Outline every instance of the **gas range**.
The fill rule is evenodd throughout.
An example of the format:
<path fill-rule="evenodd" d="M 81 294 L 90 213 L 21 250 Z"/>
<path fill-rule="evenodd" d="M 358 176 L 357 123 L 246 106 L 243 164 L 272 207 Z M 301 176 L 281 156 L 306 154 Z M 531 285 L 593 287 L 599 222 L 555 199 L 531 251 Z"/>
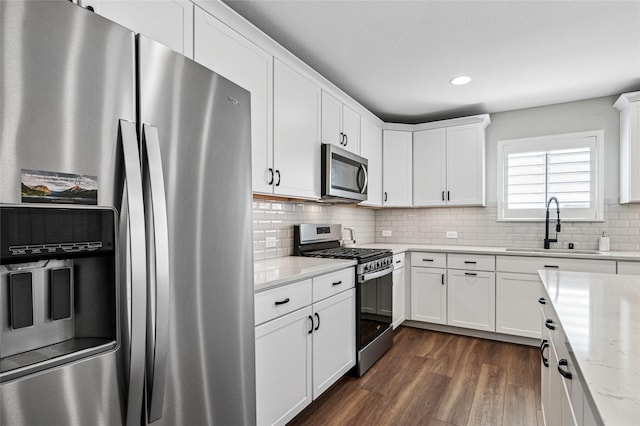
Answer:
<path fill-rule="evenodd" d="M 357 260 L 355 293 L 356 329 L 356 364 L 351 373 L 361 377 L 393 344 L 393 330 L 391 325 L 393 316 L 393 255 L 390 250 L 343 247 L 340 243 L 342 236 L 342 225 L 299 224 L 294 226 L 294 255 L 301 256 L 347 259 Z"/>
<path fill-rule="evenodd" d="M 358 264 L 356 268 L 356 272 L 359 278 L 366 274 L 374 273 L 392 268 L 393 262 L 391 250 L 383 249 L 357 248 L 340 246 L 340 240 L 342 236 L 342 226 L 334 224 L 330 225 L 302 224 L 294 226 L 294 255 L 313 257 L 329 258 L 350 259 L 356 260 Z"/>

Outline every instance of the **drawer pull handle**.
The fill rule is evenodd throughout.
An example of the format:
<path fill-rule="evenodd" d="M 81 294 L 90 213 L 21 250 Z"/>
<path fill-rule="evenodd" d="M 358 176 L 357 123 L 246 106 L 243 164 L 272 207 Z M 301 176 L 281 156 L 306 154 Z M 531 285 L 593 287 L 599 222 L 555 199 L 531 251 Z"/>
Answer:
<path fill-rule="evenodd" d="M 423 258 L 422 261 L 427 262 L 434 262 L 434 259 L 429 259 Z"/>
<path fill-rule="evenodd" d="M 545 326 L 549 329 L 551 330 L 555 330 L 555 326 L 553 325 L 553 321 L 551 319 L 547 319 L 545 322 Z"/>
<path fill-rule="evenodd" d="M 342 284 L 342 283 L 341 279 L 340 281 L 334 282 L 333 281 L 332 285 L 335 286 Z"/>
<path fill-rule="evenodd" d="M 402 262 L 401 260 L 397 260 L 396 263 L 398 264 Z"/>
<path fill-rule="evenodd" d="M 561 366 L 568 366 L 568 362 L 567 359 L 560 359 L 558 362 L 558 372 L 565 378 L 571 380 L 572 378 L 572 373 L 561 368 Z"/>
<path fill-rule="evenodd" d="M 475 261 L 464 261 L 465 264 L 477 264 L 477 262 Z"/>
<path fill-rule="evenodd" d="M 308 329 L 308 334 L 312 334 L 314 326 L 313 316 L 309 315 L 308 318 L 310 321 L 310 326 L 311 324 L 309 331 Z"/>
<path fill-rule="evenodd" d="M 543 305 L 547 304 L 546 303 L 546 301 L 544 297 L 540 297 L 538 300 L 539 303 Z"/>
<path fill-rule="evenodd" d="M 276 306 L 285 304 L 290 302 L 290 298 L 286 298 L 286 299 L 279 301 L 275 301 L 275 304 Z"/>
<path fill-rule="evenodd" d="M 317 324 L 315 328 L 314 329 L 315 331 L 319 331 L 318 330 L 320 326 L 320 318 L 318 313 L 316 313 L 314 314 L 317 319 Z"/>
<path fill-rule="evenodd" d="M 465 275 L 470 276 L 477 276 L 477 273 L 473 273 L 465 272 Z"/>
<path fill-rule="evenodd" d="M 544 366 L 548 368 L 549 366 L 549 362 L 548 358 L 545 358 L 544 355 L 544 350 L 550 347 L 547 339 L 543 339 L 541 344 L 540 347 L 540 355 Z"/>
<path fill-rule="evenodd" d="M 550 268 L 557 269 L 560 267 L 557 265 L 544 265 L 545 268 Z"/>

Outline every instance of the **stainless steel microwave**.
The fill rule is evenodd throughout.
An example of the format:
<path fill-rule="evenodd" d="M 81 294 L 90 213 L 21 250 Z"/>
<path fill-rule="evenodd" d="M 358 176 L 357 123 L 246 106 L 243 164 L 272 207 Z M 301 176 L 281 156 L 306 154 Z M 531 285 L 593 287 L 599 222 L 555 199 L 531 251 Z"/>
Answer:
<path fill-rule="evenodd" d="M 344 202 L 358 203 L 367 200 L 368 184 L 368 160 L 334 145 L 330 144 L 322 144 L 321 150 L 321 168 L 322 172 L 321 187 L 321 196 L 323 201 Z"/>

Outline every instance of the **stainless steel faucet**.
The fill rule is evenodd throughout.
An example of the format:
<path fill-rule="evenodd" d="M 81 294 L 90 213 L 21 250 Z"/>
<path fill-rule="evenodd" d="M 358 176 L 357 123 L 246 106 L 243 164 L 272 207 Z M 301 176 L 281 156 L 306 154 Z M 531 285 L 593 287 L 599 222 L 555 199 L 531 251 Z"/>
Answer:
<path fill-rule="evenodd" d="M 557 233 L 561 231 L 560 218 L 560 214 L 559 203 L 556 197 L 553 196 L 548 199 L 546 210 L 545 228 L 544 249 L 550 249 L 550 243 L 554 243 L 557 242 Z M 556 238 L 552 239 L 549 238 L 549 212 L 551 201 L 555 201 L 557 210 L 556 236 Z"/>

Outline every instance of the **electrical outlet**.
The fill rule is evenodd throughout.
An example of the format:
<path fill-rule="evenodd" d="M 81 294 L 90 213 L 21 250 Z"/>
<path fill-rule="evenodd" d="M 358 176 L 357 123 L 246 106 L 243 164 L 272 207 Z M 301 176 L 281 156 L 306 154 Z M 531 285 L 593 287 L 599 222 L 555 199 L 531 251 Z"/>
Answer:
<path fill-rule="evenodd" d="M 276 237 L 266 237 L 265 242 L 265 247 L 268 248 L 275 248 L 277 244 L 277 240 Z"/>
<path fill-rule="evenodd" d="M 449 239 L 457 239 L 458 235 L 457 236 L 457 231 L 447 231 L 446 234 L 446 238 Z"/>
<path fill-rule="evenodd" d="M 382 232 L 382 236 L 385 237 L 391 237 L 392 235 L 392 231 L 390 230 L 383 230 Z"/>

